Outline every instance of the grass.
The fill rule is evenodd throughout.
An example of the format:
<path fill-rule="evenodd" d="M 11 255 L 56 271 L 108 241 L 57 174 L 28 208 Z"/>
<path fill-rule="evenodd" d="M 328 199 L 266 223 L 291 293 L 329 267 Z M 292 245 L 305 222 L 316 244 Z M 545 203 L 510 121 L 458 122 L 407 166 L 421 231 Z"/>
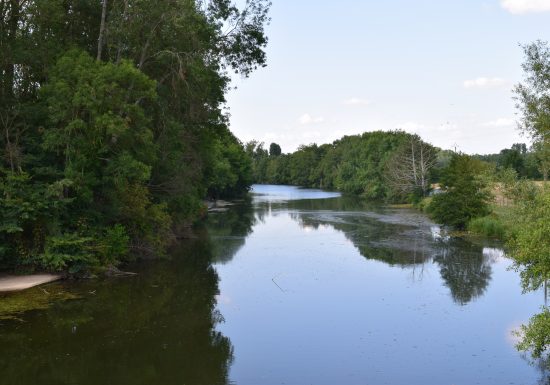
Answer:
<path fill-rule="evenodd" d="M 467 227 L 469 232 L 472 234 L 505 240 L 509 237 L 513 228 L 515 211 L 513 205 L 491 205 L 491 212 L 488 216 L 471 219 Z"/>
<path fill-rule="evenodd" d="M 478 235 L 480 235 L 492 238 L 505 239 L 507 232 L 506 227 L 502 221 L 498 216 L 494 215 L 484 216 L 486 217 L 475 218 L 470 220 L 467 227 L 469 232 Z"/>

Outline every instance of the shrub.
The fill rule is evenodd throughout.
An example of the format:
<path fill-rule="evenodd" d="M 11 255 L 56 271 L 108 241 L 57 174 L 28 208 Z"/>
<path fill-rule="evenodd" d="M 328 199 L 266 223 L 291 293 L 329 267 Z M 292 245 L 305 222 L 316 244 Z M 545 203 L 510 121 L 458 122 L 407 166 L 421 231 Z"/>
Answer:
<path fill-rule="evenodd" d="M 87 269 L 91 266 L 98 264 L 98 260 L 94 254 L 93 238 L 80 236 L 77 234 L 70 233 L 57 236 L 52 236 L 48 238 L 45 249 L 43 254 L 38 255 L 36 262 L 47 270 L 56 271 L 67 270 L 72 274 L 81 272 Z"/>
<path fill-rule="evenodd" d="M 489 214 L 489 208 L 488 203 L 490 199 L 490 194 L 486 191 L 487 184 L 486 180 L 482 177 L 486 167 L 484 163 L 469 156 L 464 154 L 455 154 L 447 167 L 443 172 L 443 177 L 441 181 L 445 188 L 445 192 L 434 196 L 428 208 L 428 212 L 437 222 L 460 229 L 464 229 L 469 221 L 473 218 L 481 217 Z"/>

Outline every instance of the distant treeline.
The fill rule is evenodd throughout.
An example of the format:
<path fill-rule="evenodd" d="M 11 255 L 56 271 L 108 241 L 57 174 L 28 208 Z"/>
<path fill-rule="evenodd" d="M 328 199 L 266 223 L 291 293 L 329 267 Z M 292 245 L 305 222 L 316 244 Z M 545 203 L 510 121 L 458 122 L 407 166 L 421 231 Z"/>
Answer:
<path fill-rule="evenodd" d="M 473 157 L 494 165 L 497 170 L 513 169 L 519 178 L 523 178 L 535 180 L 547 179 L 546 171 L 542 165 L 541 159 L 542 155 L 537 149 L 536 147 L 528 148 L 526 144 L 522 143 L 516 143 L 511 146 L 511 148 L 503 149 L 498 154 L 478 155 L 474 155 Z"/>
<path fill-rule="evenodd" d="M 418 136 L 399 131 L 376 131 L 353 136 L 346 136 L 330 144 L 301 146 L 296 152 L 289 154 L 281 154 L 277 144 L 272 144 L 269 151 L 264 148 L 262 143 L 250 142 L 246 145 L 246 151 L 254 159 L 253 174 L 255 183 L 287 184 L 335 190 L 351 194 L 359 194 L 371 199 L 399 199 L 409 195 L 422 195 L 428 192 L 430 182 L 433 178 L 434 169 L 437 164 L 437 149 L 422 140 Z M 446 162 L 442 157 L 439 161 Z"/>
<path fill-rule="evenodd" d="M 285 184 L 334 190 L 349 194 L 361 195 L 369 199 L 405 202 L 415 201 L 429 193 L 432 184 L 439 182 L 445 169 L 456 152 L 435 147 L 415 135 L 398 130 L 367 132 L 360 135 L 346 136 L 329 144 L 318 145 L 314 144 L 300 146 L 297 151 L 287 154 L 282 153 L 281 148 L 277 143 L 271 143 L 268 150 L 263 143 L 252 141 L 246 144 L 246 151 L 253 160 L 253 179 L 255 183 Z M 545 178 L 545 171 L 536 148 L 528 148 L 526 144 L 519 143 L 496 154 L 482 155 L 472 155 L 471 158 L 484 163 L 486 173 L 496 173 L 506 170 L 514 170 L 518 178 L 537 179 Z"/>

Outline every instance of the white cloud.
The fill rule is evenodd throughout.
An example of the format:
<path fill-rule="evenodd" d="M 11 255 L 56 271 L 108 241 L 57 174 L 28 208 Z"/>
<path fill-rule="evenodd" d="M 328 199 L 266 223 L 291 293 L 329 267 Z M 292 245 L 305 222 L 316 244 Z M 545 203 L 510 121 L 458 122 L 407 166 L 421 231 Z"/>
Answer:
<path fill-rule="evenodd" d="M 510 118 L 498 118 L 498 119 L 484 123 L 482 126 L 487 127 L 492 127 L 496 128 L 501 127 L 506 127 L 513 126 L 515 122 L 515 120 Z"/>
<path fill-rule="evenodd" d="M 350 105 L 360 105 L 365 106 L 371 104 L 371 100 L 353 97 L 345 100 L 344 100 L 343 104 Z"/>
<path fill-rule="evenodd" d="M 496 77 L 491 78 L 485 77 L 477 77 L 479 78 L 464 81 L 463 84 L 465 88 L 491 88 L 500 87 L 506 85 L 506 81 L 504 79 Z"/>
<path fill-rule="evenodd" d="M 324 118 L 322 116 L 316 117 L 312 117 L 310 114 L 306 113 L 301 116 L 300 117 L 298 120 L 301 125 L 306 125 L 316 123 L 320 123 L 324 122 Z"/>
<path fill-rule="evenodd" d="M 536 12 L 546 12 L 550 11 L 550 0 L 501 0 L 501 6 L 509 12 L 513 14 L 538 13 Z"/>

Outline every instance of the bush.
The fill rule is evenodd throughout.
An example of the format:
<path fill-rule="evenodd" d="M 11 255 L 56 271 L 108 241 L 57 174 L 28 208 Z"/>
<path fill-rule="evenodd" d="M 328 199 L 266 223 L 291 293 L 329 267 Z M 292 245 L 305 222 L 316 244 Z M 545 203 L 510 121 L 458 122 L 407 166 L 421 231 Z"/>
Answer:
<path fill-rule="evenodd" d="M 130 238 L 127 233 L 125 227 L 120 224 L 116 224 L 116 225 L 106 230 L 104 236 L 100 241 L 97 250 L 101 261 L 103 265 L 116 265 L 119 261 L 124 261 L 127 257 L 129 249 Z"/>
<path fill-rule="evenodd" d="M 91 266 L 98 264 L 98 260 L 94 254 L 93 238 L 89 237 L 83 237 L 73 233 L 70 233 L 59 236 L 53 236 L 48 238 L 44 253 L 38 256 L 36 262 L 47 270 L 56 271 L 68 270 L 71 274 L 78 273 L 87 269 Z"/>
<path fill-rule="evenodd" d="M 458 229 L 465 229 L 468 222 L 473 218 L 481 217 L 489 214 L 489 206 L 490 194 L 486 191 L 487 183 L 482 175 L 486 170 L 486 165 L 482 162 L 464 154 L 455 154 L 447 167 L 443 172 L 442 185 L 445 186 L 445 192 L 434 196 L 428 208 L 428 212 L 437 222 L 454 227 Z"/>
<path fill-rule="evenodd" d="M 414 204 L 414 207 L 423 212 L 427 212 L 430 204 L 433 199 L 433 197 L 425 197 L 418 202 Z"/>

